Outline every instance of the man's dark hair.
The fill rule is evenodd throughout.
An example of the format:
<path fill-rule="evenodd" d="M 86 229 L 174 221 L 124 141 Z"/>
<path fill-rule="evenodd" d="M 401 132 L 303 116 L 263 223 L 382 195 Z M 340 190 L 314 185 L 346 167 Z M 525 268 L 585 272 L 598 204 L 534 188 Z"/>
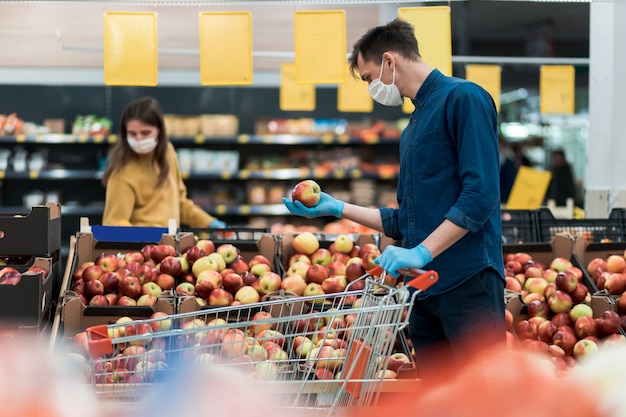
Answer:
<path fill-rule="evenodd" d="M 352 53 L 348 60 L 351 72 L 355 74 L 358 69 L 357 61 L 360 54 L 365 62 L 381 60 L 383 52 L 392 51 L 397 52 L 406 59 L 415 60 L 420 57 L 418 44 L 412 24 L 402 19 L 397 18 L 392 21 L 384 25 L 375 27 L 369 30 L 354 44 Z"/>

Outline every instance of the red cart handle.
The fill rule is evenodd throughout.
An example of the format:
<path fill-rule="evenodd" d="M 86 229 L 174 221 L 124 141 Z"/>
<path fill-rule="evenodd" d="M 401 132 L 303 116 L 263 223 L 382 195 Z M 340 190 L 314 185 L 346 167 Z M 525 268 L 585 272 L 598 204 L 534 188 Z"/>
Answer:
<path fill-rule="evenodd" d="M 113 352 L 113 345 L 108 333 L 108 326 L 105 324 L 90 327 L 86 329 L 88 336 L 89 351 L 92 357 L 96 358 L 112 354 Z"/>
<path fill-rule="evenodd" d="M 414 278 L 405 284 L 422 291 L 426 290 L 438 281 L 438 274 L 436 271 L 432 270 L 427 271 L 415 268 L 410 268 L 408 269 L 402 268 L 397 271 L 403 275 Z M 378 266 L 368 271 L 369 274 L 373 276 L 380 276 L 384 272 L 382 267 Z"/>

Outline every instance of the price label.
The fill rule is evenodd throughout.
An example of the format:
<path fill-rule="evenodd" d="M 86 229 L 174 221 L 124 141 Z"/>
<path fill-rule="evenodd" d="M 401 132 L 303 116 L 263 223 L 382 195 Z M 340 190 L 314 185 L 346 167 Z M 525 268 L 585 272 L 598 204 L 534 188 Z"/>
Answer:
<path fill-rule="evenodd" d="M 45 138 L 46 137 L 42 134 L 37 134 L 35 138 L 35 140 L 37 143 L 41 143 L 44 142 Z"/>
<path fill-rule="evenodd" d="M 196 144 L 202 144 L 204 143 L 206 138 L 205 137 L 204 135 L 196 135 L 194 139 L 194 140 Z"/>
<path fill-rule="evenodd" d="M 217 215 L 222 215 L 226 214 L 227 209 L 226 205 L 220 204 L 215 207 L 215 211 Z"/>
<path fill-rule="evenodd" d="M 83 144 L 88 142 L 89 138 L 87 135 L 80 135 L 78 138 L 78 142 Z"/>
<path fill-rule="evenodd" d="M 223 179 L 227 180 L 231 178 L 232 178 L 232 173 L 225 171 L 223 171 L 221 177 Z"/>
<path fill-rule="evenodd" d="M 94 143 L 95 143 L 99 144 L 104 142 L 104 136 L 100 134 L 99 135 L 95 135 L 93 138 Z"/>
<path fill-rule="evenodd" d="M 350 141 L 350 137 L 347 135 L 345 134 L 343 134 L 338 136 L 338 142 L 341 144 L 348 144 Z"/>
<path fill-rule="evenodd" d="M 37 179 L 39 176 L 39 171 L 34 170 L 30 170 L 32 171 L 29 171 L 29 178 L 32 179 Z"/>
<path fill-rule="evenodd" d="M 244 205 L 240 206 L 240 213 L 243 215 L 249 215 L 251 212 L 251 207 L 248 205 Z"/>
<path fill-rule="evenodd" d="M 238 143 L 242 144 L 246 144 L 250 142 L 250 135 L 244 134 L 240 135 L 239 135 L 237 139 Z"/>
<path fill-rule="evenodd" d="M 360 169 L 356 168 L 357 169 L 353 169 L 351 173 L 351 177 L 355 179 L 358 179 L 362 177 L 362 172 Z"/>
<path fill-rule="evenodd" d="M 3 170 L 1 171 L 0 172 L 0 179 L 4 179 L 5 175 L 5 171 Z"/>
<path fill-rule="evenodd" d="M 329 144 L 333 142 L 334 137 L 335 136 L 329 133 L 326 133 L 321 136 L 321 141 L 325 144 Z"/>
<path fill-rule="evenodd" d="M 345 171 L 341 169 L 340 170 L 336 170 L 334 173 L 334 177 L 338 179 L 344 179 L 345 177 Z"/>
<path fill-rule="evenodd" d="M 250 170 L 244 169 L 239 172 L 239 178 L 244 179 L 249 179 L 251 174 Z"/>
<path fill-rule="evenodd" d="M 187 179 L 190 177 L 190 172 L 182 172 L 181 175 L 182 178 L 186 180 Z"/>
<path fill-rule="evenodd" d="M 109 135 L 108 137 L 108 141 L 110 144 L 115 143 L 117 139 L 117 135 Z"/>
<path fill-rule="evenodd" d="M 16 136 L 16 142 L 21 143 L 25 142 L 26 138 L 26 135 L 22 134 L 20 134 Z"/>

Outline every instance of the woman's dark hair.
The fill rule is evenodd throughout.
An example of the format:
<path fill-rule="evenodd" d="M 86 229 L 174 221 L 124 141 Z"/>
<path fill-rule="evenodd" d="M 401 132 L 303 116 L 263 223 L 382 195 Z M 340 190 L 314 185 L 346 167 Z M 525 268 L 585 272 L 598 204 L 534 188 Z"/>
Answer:
<path fill-rule="evenodd" d="M 169 166 L 166 155 L 168 145 L 168 141 L 161 107 L 158 101 L 151 97 L 143 97 L 129 103 L 124 110 L 120 122 L 120 133 L 117 141 L 110 149 L 108 156 L 107 166 L 103 175 L 102 181 L 105 186 L 112 175 L 124 166 L 128 161 L 138 157 L 130 147 L 127 140 L 127 124 L 133 120 L 137 120 L 149 125 L 157 127 L 159 131 L 157 139 L 157 145 L 152 155 L 159 168 L 159 174 L 157 180 L 157 187 L 162 185 L 166 178 L 169 172 Z"/>
<path fill-rule="evenodd" d="M 408 60 L 415 60 L 420 57 L 418 44 L 412 24 L 402 19 L 397 18 L 392 21 L 384 25 L 375 27 L 369 30 L 354 44 L 352 53 L 348 60 L 350 69 L 354 76 L 358 68 L 358 58 L 360 54 L 365 62 L 376 61 L 380 61 L 384 52 L 391 51 L 395 51 Z"/>

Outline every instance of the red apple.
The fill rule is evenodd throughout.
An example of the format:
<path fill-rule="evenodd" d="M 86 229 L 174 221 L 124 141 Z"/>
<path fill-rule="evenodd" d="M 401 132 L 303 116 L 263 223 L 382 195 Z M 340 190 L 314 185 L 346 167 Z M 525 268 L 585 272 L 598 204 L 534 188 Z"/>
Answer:
<path fill-rule="evenodd" d="M 181 282 L 176 286 L 175 290 L 176 294 L 186 296 L 195 296 L 195 288 L 193 284 L 189 282 Z"/>
<path fill-rule="evenodd" d="M 166 273 L 162 273 L 155 277 L 154 279 L 153 277 L 153 282 L 157 284 L 161 289 L 161 290 L 165 291 L 173 289 L 175 286 L 175 278 L 171 275 Z"/>
<path fill-rule="evenodd" d="M 160 263 L 159 269 L 161 273 L 167 274 L 176 277 L 180 275 L 182 271 L 182 265 L 180 260 L 177 256 L 167 255 Z"/>
<path fill-rule="evenodd" d="M 123 295 L 118 298 L 117 305 L 126 306 L 136 306 L 136 301 L 134 298 L 124 295 Z"/>
<path fill-rule="evenodd" d="M 316 235 L 311 232 L 302 232 L 294 237 L 292 244 L 293 248 L 296 252 L 311 256 L 319 247 L 319 240 Z"/>
<path fill-rule="evenodd" d="M 626 291 L 626 274 L 619 272 L 615 272 L 609 274 L 606 278 L 604 285 L 604 289 L 611 295 L 620 295 Z"/>
<path fill-rule="evenodd" d="M 297 183 L 293 188 L 291 193 L 291 197 L 292 201 L 299 201 L 307 207 L 312 207 L 316 205 L 319 201 L 321 196 L 321 188 L 318 183 L 312 180 L 304 180 Z"/>
<path fill-rule="evenodd" d="M 97 294 L 92 297 L 89 301 L 89 306 L 107 306 L 109 305 L 109 301 L 107 297 L 105 295 Z"/>
<path fill-rule="evenodd" d="M 554 334 L 557 332 L 558 327 L 550 320 L 546 320 L 541 323 L 537 329 L 537 335 L 540 340 L 546 343 L 550 344 L 552 343 Z"/>
<path fill-rule="evenodd" d="M 555 284 L 558 289 L 567 293 L 572 293 L 576 289 L 578 282 L 577 277 L 571 273 L 563 271 L 558 273 L 555 279 Z"/>
<path fill-rule="evenodd" d="M 272 264 L 270 260 L 265 256 L 260 254 L 257 254 L 252 257 L 248 263 L 250 268 L 257 264 L 261 263 L 265 264 L 271 268 Z"/>
<path fill-rule="evenodd" d="M 154 277 L 152 268 L 146 264 L 142 264 L 137 266 L 132 272 L 132 276 L 137 277 L 141 284 L 152 281 Z"/>
<path fill-rule="evenodd" d="M 118 269 L 118 257 L 114 254 L 108 254 L 102 253 L 96 257 L 94 264 L 100 266 L 103 272 L 112 272 Z"/>
<path fill-rule="evenodd" d="M 234 295 L 243 285 L 243 278 L 236 272 L 226 274 L 223 278 L 223 282 L 222 284 L 224 289 Z"/>
<path fill-rule="evenodd" d="M 221 255 L 227 265 L 231 263 L 239 256 L 239 249 L 230 243 L 225 243 L 220 245 L 216 248 L 216 252 Z"/>
<path fill-rule="evenodd" d="M 196 244 L 197 248 L 198 247 L 204 252 L 205 256 L 215 252 L 216 248 L 215 244 L 212 240 L 208 239 L 200 239 Z"/>
<path fill-rule="evenodd" d="M 96 280 L 87 281 L 84 285 L 84 295 L 89 299 L 97 295 L 104 295 L 104 286 L 102 282 L 96 279 Z"/>
<path fill-rule="evenodd" d="M 536 316 L 540 317 L 547 318 L 550 311 L 547 303 L 543 301 L 539 300 L 534 300 L 527 304 L 527 310 L 529 317 L 536 317 Z"/>
<path fill-rule="evenodd" d="M 167 256 L 171 256 L 176 257 L 176 251 L 174 247 L 166 244 L 159 244 L 151 248 L 150 254 L 150 258 L 157 264 L 161 263 Z"/>
<path fill-rule="evenodd" d="M 259 277 L 259 287 L 262 291 L 261 295 L 266 295 L 273 292 L 280 290 L 281 286 L 281 275 L 271 271 L 266 273 Z"/>
<path fill-rule="evenodd" d="M 290 276 L 286 276 L 281 282 L 281 288 L 285 291 L 293 293 L 299 296 L 302 296 L 306 287 L 307 283 L 301 276 L 297 275 Z"/>
<path fill-rule="evenodd" d="M 97 265 L 93 264 L 95 265 L 90 265 L 86 267 L 83 271 L 82 276 L 82 278 L 85 283 L 89 281 L 96 280 L 104 273 L 101 266 Z"/>
<path fill-rule="evenodd" d="M 304 278 L 307 283 L 312 283 L 322 284 L 324 280 L 328 279 L 328 271 L 322 264 L 315 264 L 310 265 L 307 270 Z"/>
<path fill-rule="evenodd" d="M 345 291 L 347 284 L 347 280 L 345 276 L 341 275 L 336 275 L 329 277 L 325 280 L 321 284 L 325 294 L 339 293 Z"/>
<path fill-rule="evenodd" d="M 237 274 L 241 274 L 249 271 L 249 266 L 242 256 L 238 255 L 235 260 L 228 265 L 228 267 L 233 269 Z"/>
<path fill-rule="evenodd" d="M 121 280 L 121 277 L 115 272 L 105 272 L 97 279 L 102 282 L 104 289 L 104 293 L 112 293 L 117 291 Z"/>
<path fill-rule="evenodd" d="M 621 328 L 621 319 L 619 315 L 615 311 L 611 310 L 607 310 L 602 313 L 600 317 L 596 319 L 597 324 L 598 332 L 600 336 L 606 336 L 615 333 L 619 332 Z"/>
<path fill-rule="evenodd" d="M 607 265 L 605 259 L 598 257 L 589 261 L 587 265 L 587 272 L 591 275 L 594 280 L 596 280 L 602 272 L 607 272 Z"/>
<path fill-rule="evenodd" d="M 295 253 L 297 254 L 294 254 L 289 258 L 287 266 L 291 266 L 293 263 L 298 262 L 302 262 L 306 263 L 310 265 L 312 262 L 310 257 L 306 255 L 299 253 Z"/>
<path fill-rule="evenodd" d="M 203 249 L 196 245 L 192 245 L 183 251 L 183 255 L 187 260 L 190 266 L 193 266 L 193 263 L 198 259 L 207 255 L 204 251 Z"/>
<path fill-rule="evenodd" d="M 549 297 L 547 301 L 550 309 L 553 313 L 567 312 L 567 311 L 571 310 L 573 303 L 570 295 L 563 291 L 557 290 L 554 294 Z"/>
<path fill-rule="evenodd" d="M 123 278 L 119 285 L 119 292 L 120 296 L 127 296 L 131 298 L 136 299 L 142 292 L 142 285 L 138 277 L 134 276 L 128 276 Z"/>
<path fill-rule="evenodd" d="M 596 321 L 593 317 L 587 316 L 583 316 L 579 318 L 574 322 L 574 329 L 577 336 L 580 339 L 590 336 L 596 336 L 598 330 L 597 326 Z"/>
<path fill-rule="evenodd" d="M 606 260 L 607 271 L 611 273 L 623 273 L 626 268 L 626 259 L 621 255 L 609 255 Z"/>
<path fill-rule="evenodd" d="M 215 288 L 209 295 L 208 300 L 209 306 L 215 307 L 220 306 L 228 306 L 233 300 L 233 295 L 227 291 L 221 288 Z"/>
<path fill-rule="evenodd" d="M 251 304 L 259 302 L 260 298 L 260 295 L 256 289 L 251 286 L 247 285 L 242 285 L 237 291 L 234 295 L 234 300 L 238 301 L 242 304 Z"/>
<path fill-rule="evenodd" d="M 553 344 L 554 344 L 562 348 L 566 355 L 572 355 L 574 346 L 577 341 L 576 334 L 575 336 L 574 332 L 564 331 L 562 327 L 554 334 L 553 339 Z"/>

